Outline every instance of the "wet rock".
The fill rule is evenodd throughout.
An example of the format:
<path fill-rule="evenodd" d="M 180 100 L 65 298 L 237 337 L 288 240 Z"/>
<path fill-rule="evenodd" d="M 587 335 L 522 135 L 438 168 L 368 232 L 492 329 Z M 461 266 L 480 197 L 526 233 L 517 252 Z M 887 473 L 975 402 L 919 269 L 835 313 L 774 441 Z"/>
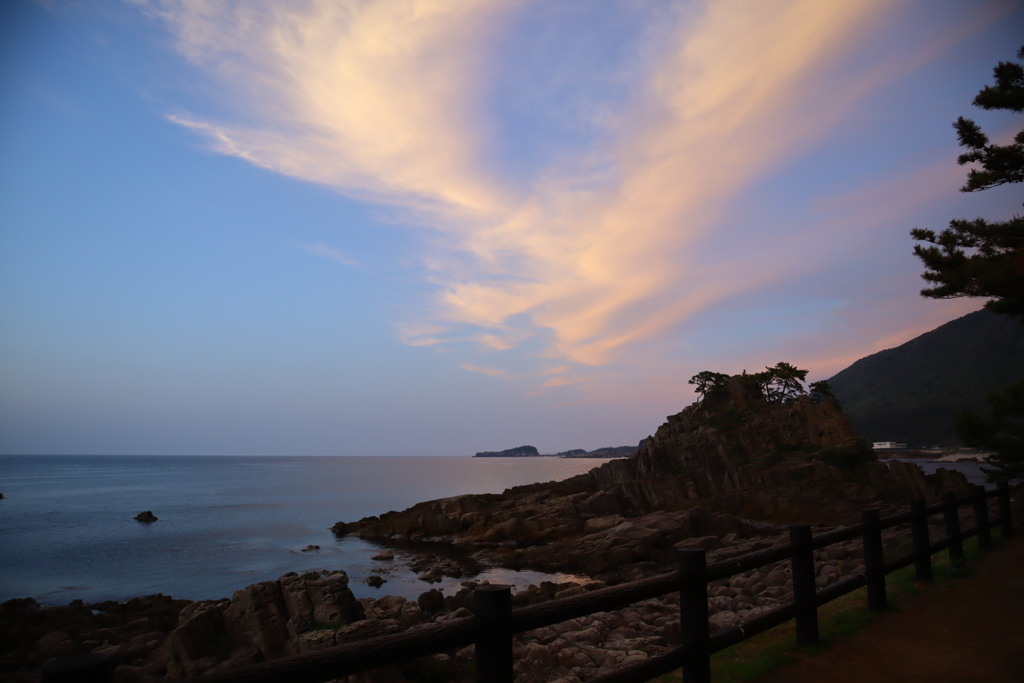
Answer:
<path fill-rule="evenodd" d="M 150 523 L 157 521 L 159 519 L 149 510 L 141 512 L 134 517 L 134 519 L 141 522 Z"/>

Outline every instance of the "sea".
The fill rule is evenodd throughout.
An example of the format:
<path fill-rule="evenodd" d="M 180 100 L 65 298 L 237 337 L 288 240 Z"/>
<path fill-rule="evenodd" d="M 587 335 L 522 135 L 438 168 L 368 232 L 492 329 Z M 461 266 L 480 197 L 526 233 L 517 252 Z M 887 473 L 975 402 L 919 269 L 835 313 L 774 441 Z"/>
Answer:
<path fill-rule="evenodd" d="M 477 575 L 428 584 L 407 566 L 418 549 L 393 547 L 394 561 L 373 560 L 385 547 L 353 537 L 337 537 L 329 530 L 333 524 L 410 507 L 418 502 L 468 493 L 499 493 L 512 486 L 564 479 L 600 466 L 606 459 L 433 457 L 36 456 L 0 456 L 0 601 L 28 596 L 46 605 L 128 599 L 158 593 L 189 600 L 220 599 L 252 583 L 275 579 L 289 572 L 345 570 L 356 597 L 396 595 L 411 599 L 434 587 L 452 595 L 469 578 L 511 585 L 516 590 L 545 580 L 562 581 L 578 578 L 570 575 L 485 568 Z M 941 466 L 965 472 L 973 483 L 985 483 L 977 464 L 917 462 L 927 473 Z M 159 521 L 144 524 L 133 517 L 149 509 Z M 369 576 L 380 576 L 386 583 L 376 589 L 365 582 Z"/>
<path fill-rule="evenodd" d="M 465 577 L 428 585 L 406 566 L 413 550 L 398 549 L 392 563 L 373 559 L 383 547 L 354 537 L 334 537 L 332 524 L 410 507 L 418 502 L 468 493 L 499 493 L 512 486 L 564 479 L 600 466 L 606 459 L 526 458 L 477 458 L 466 456 L 410 457 L 292 457 L 32 455 L 0 457 L 0 600 L 30 597 L 45 605 L 128 599 L 158 593 L 189 600 L 220 599 L 252 583 L 275 579 L 289 572 L 345 570 L 356 597 L 402 596 L 410 599 L 434 587 L 450 594 L 460 589 Z M 572 576 L 488 568 L 471 578 L 522 587 L 545 580 L 566 581 Z M 133 517 L 149 509 L 159 521 L 144 524 Z M 377 589 L 365 583 L 371 574 L 387 581 Z"/>

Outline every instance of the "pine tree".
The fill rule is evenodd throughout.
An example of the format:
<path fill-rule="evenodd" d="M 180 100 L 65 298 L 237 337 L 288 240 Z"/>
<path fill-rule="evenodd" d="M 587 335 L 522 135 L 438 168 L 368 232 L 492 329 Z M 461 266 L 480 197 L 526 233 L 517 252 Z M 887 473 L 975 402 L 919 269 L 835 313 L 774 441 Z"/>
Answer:
<path fill-rule="evenodd" d="M 1024 216 L 1018 215 L 1004 222 L 990 222 L 983 219 L 957 219 L 951 221 L 948 228 L 937 234 L 930 229 L 916 228 L 911 231 L 912 238 L 924 244 L 915 244 L 914 253 L 923 263 L 926 270 L 921 276 L 932 285 L 921 291 L 922 296 L 944 299 L 965 296 L 991 298 L 985 307 L 995 312 L 1024 316 Z M 967 150 L 958 157 L 959 165 L 978 164 L 968 171 L 967 181 L 960 191 L 974 192 L 1024 180 L 1024 129 L 1017 133 L 1012 143 L 1004 145 L 992 144 L 988 137 L 974 121 L 960 116 L 954 125 L 960 145 Z M 1020 113 L 1024 110 L 1024 67 L 1015 62 L 1001 62 L 993 69 L 996 85 L 983 87 L 972 104 L 987 110 L 999 109 Z M 1018 52 L 1018 58 L 1024 59 L 1024 45 Z"/>

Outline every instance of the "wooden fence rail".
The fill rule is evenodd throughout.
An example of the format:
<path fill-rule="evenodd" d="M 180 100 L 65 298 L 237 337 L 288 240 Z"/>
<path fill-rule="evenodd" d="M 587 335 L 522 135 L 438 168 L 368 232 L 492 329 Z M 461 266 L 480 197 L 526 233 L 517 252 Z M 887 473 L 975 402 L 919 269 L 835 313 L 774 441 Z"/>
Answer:
<path fill-rule="evenodd" d="M 512 683 L 514 635 L 582 616 L 618 609 L 643 600 L 679 592 L 681 645 L 596 679 L 593 683 L 640 683 L 681 668 L 685 683 L 710 683 L 710 655 L 794 619 L 798 645 L 805 646 L 819 643 L 817 608 L 866 585 L 868 609 L 878 611 L 887 608 L 886 575 L 913 564 L 918 581 L 932 580 L 931 556 L 946 549 L 954 567 L 964 562 L 963 540 L 977 535 L 980 550 L 992 549 L 991 527 L 997 523 L 1004 539 L 1014 536 L 1008 482 L 1000 482 L 993 491 L 977 485 L 972 496 L 959 499 L 950 493 L 929 507 L 921 500 L 912 500 L 909 511 L 882 518 L 877 510 L 863 510 L 860 523 L 813 536 L 809 525 L 790 526 L 790 542 L 708 565 L 704 550 L 681 550 L 677 570 L 641 580 L 512 610 L 510 587 L 485 585 L 475 590 L 473 616 L 412 628 L 404 632 L 350 643 L 319 652 L 297 655 L 190 679 L 196 683 L 315 683 L 474 644 L 477 682 Z M 793 601 L 714 636 L 709 636 L 708 583 L 784 560 L 791 562 Z M 859 537 L 863 542 L 864 572 L 818 590 L 815 583 L 814 551 Z M 910 554 L 885 561 L 882 539 L 883 530 L 910 523 L 913 548 Z M 928 518 L 941 513 L 946 533 L 942 541 L 930 541 Z M 967 504 L 973 508 L 974 527 L 961 529 L 959 509 Z M 998 498 L 999 517 L 990 520 L 988 499 Z M 43 680 L 78 680 L 73 678 L 47 678 Z"/>
<path fill-rule="evenodd" d="M 402 633 L 344 645 L 326 651 L 290 657 L 237 670 L 221 672 L 194 679 L 197 683 L 268 683 L 287 680 L 311 683 L 473 644 L 478 682 L 509 683 L 513 680 L 513 638 L 516 634 L 678 591 L 682 645 L 599 678 L 594 683 L 640 683 L 680 668 L 686 683 L 710 682 L 710 655 L 793 619 L 799 646 L 819 643 L 817 608 L 866 585 L 868 609 L 878 612 L 887 608 L 886 575 L 913 564 L 917 580 L 932 581 L 931 556 L 946 549 L 954 567 L 964 562 L 963 540 L 977 535 L 980 550 L 992 549 L 991 528 L 996 523 L 1005 539 L 1013 536 L 1008 483 L 1002 481 L 994 491 L 977 485 L 973 495 L 961 499 L 946 493 L 940 502 L 927 506 L 923 500 L 911 501 L 910 511 L 882 518 L 877 510 L 863 510 L 860 523 L 813 536 L 809 525 L 791 526 L 789 542 L 707 566 L 703 550 L 680 551 L 678 570 L 637 581 L 513 610 L 509 587 L 483 586 L 475 591 L 474 617 L 414 628 Z M 712 637 L 709 632 L 708 583 L 788 559 L 792 570 L 793 601 Z M 814 551 L 859 537 L 863 542 L 864 572 L 818 590 L 815 583 Z M 885 560 L 882 539 L 883 530 L 910 523 L 913 551 L 905 556 Z M 938 542 L 930 541 L 928 519 L 941 513 L 946 536 Z M 961 529 L 959 509 L 967 504 L 973 508 L 974 527 Z M 998 498 L 999 517 L 990 520 L 988 498 Z"/>

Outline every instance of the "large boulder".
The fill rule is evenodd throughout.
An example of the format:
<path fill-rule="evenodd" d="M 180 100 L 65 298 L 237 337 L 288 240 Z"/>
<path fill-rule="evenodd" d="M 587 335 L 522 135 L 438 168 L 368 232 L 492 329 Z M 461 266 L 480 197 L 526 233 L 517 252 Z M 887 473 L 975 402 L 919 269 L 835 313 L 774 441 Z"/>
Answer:
<path fill-rule="evenodd" d="M 277 580 L 257 583 L 235 592 L 230 600 L 193 603 L 181 612 L 178 628 L 171 633 L 167 644 L 170 662 L 168 670 L 172 676 L 193 676 L 229 660 L 233 666 L 248 662 L 266 660 L 307 651 L 318 641 L 334 643 L 335 639 L 310 636 L 315 631 L 336 631 L 365 617 L 363 609 L 348 587 L 348 577 L 343 571 L 326 573 L 288 574 Z"/>

